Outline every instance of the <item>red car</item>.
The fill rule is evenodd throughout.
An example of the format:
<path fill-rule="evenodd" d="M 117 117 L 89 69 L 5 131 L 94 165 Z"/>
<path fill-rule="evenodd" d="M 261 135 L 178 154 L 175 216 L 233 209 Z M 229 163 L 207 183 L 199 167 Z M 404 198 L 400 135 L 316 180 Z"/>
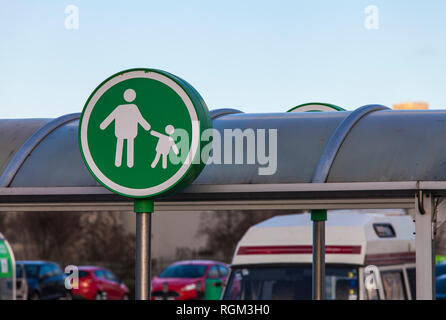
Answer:
<path fill-rule="evenodd" d="M 126 285 L 119 280 L 112 272 L 105 268 L 93 266 L 78 266 L 79 276 L 78 288 L 76 289 L 73 283 L 72 291 L 73 297 L 78 297 L 90 300 L 127 300 L 129 296 L 129 290 Z"/>
<path fill-rule="evenodd" d="M 216 300 L 220 299 L 222 289 L 228 275 L 228 266 L 223 263 L 215 261 L 193 260 L 176 262 L 168 267 L 158 276 L 153 278 L 152 283 L 152 300 L 182 300 L 195 299 Z"/>

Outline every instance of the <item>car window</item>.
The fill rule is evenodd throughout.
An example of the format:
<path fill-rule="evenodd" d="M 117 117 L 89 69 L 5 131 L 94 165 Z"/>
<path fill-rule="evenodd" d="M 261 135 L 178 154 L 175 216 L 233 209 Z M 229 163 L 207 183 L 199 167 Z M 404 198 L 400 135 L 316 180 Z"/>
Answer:
<path fill-rule="evenodd" d="M 204 265 L 171 265 L 162 272 L 159 277 L 162 278 L 198 278 L 203 276 L 208 266 Z"/>
<path fill-rule="evenodd" d="M 52 274 L 51 266 L 49 265 L 42 265 L 39 270 L 39 277 L 50 277 Z"/>
<path fill-rule="evenodd" d="M 221 277 L 226 277 L 228 273 L 228 269 L 225 267 L 220 265 L 218 268 L 219 268 L 220 276 Z"/>
<path fill-rule="evenodd" d="M 34 265 L 24 265 L 25 267 L 25 271 L 27 279 L 28 278 L 37 278 L 38 274 L 38 266 Z"/>
<path fill-rule="evenodd" d="M 83 278 L 88 276 L 89 274 L 89 272 L 87 271 L 79 271 L 79 278 Z"/>
<path fill-rule="evenodd" d="M 118 280 L 116 276 L 111 272 L 107 270 L 104 270 L 104 272 L 106 279 L 110 280 L 111 281 L 118 282 Z"/>
<path fill-rule="evenodd" d="M 51 270 L 53 275 L 61 275 L 62 273 L 62 271 L 60 267 L 56 264 L 52 264 L 51 266 Z"/>
<path fill-rule="evenodd" d="M 446 274 L 446 263 L 444 262 L 437 264 L 436 267 L 436 276 L 440 276 L 441 275 Z"/>
<path fill-rule="evenodd" d="M 23 274 L 23 270 L 24 266 L 19 264 L 16 264 L 16 277 L 18 278 L 22 278 Z"/>
<path fill-rule="evenodd" d="M 385 271 L 381 272 L 381 277 L 384 291 L 386 300 L 406 300 L 405 290 L 402 271 Z"/>
<path fill-rule="evenodd" d="M 105 278 L 105 276 L 103 270 L 97 270 L 95 271 L 94 272 L 95 276 L 99 278 Z"/>
<path fill-rule="evenodd" d="M 218 269 L 218 267 L 219 266 L 215 265 L 211 267 L 208 273 L 207 278 L 213 279 L 217 279 L 221 277 L 220 276 Z"/>

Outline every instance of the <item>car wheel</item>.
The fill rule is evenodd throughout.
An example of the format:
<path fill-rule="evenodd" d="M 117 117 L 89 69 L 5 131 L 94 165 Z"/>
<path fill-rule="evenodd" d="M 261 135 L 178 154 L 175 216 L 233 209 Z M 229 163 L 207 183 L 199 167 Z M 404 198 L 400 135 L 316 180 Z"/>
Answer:
<path fill-rule="evenodd" d="M 40 300 L 40 294 L 39 296 L 38 292 L 33 292 L 30 296 L 30 300 Z"/>
<path fill-rule="evenodd" d="M 67 291 L 66 290 L 64 300 L 73 300 L 73 296 L 72 296 L 71 292 Z"/>
<path fill-rule="evenodd" d="M 103 300 L 103 296 L 102 296 L 101 292 L 97 292 L 95 296 L 95 300 Z"/>
<path fill-rule="evenodd" d="M 128 294 L 124 294 L 122 299 L 125 300 L 129 300 L 129 298 Z"/>

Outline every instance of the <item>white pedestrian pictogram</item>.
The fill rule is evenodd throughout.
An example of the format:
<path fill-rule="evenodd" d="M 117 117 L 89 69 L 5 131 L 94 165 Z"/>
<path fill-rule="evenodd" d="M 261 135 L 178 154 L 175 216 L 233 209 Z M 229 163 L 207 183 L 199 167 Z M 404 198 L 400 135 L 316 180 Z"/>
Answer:
<path fill-rule="evenodd" d="M 171 136 L 175 130 L 172 125 L 168 125 L 165 127 L 165 131 L 168 135 L 162 134 L 153 130 L 150 133 L 154 136 L 159 138 L 158 142 L 156 146 L 156 155 L 151 165 L 154 169 L 162 156 L 162 168 L 165 169 L 167 168 L 167 158 L 171 148 L 175 154 L 178 155 L 179 151 L 176 145 L 174 140 Z"/>
<path fill-rule="evenodd" d="M 127 165 L 130 169 L 134 164 L 134 140 L 138 133 L 138 125 L 141 125 L 145 130 L 149 131 L 151 127 L 149 123 L 143 118 L 137 106 L 137 105 L 131 103 L 136 99 L 136 92 L 132 89 L 127 89 L 124 93 L 124 99 L 129 104 L 118 105 L 100 125 L 100 129 L 104 130 L 115 120 L 115 135 L 117 139 L 115 159 L 115 166 L 120 168 L 122 161 L 122 156 L 124 140 L 127 140 Z"/>

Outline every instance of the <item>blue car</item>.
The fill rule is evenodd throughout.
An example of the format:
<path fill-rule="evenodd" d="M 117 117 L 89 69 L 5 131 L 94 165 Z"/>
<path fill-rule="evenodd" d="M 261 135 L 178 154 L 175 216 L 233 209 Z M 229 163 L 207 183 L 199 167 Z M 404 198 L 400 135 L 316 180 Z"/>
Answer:
<path fill-rule="evenodd" d="M 65 275 L 57 263 L 41 261 L 16 261 L 17 279 L 23 279 L 23 270 L 25 270 L 25 274 L 27 287 L 27 299 L 34 300 L 44 300 L 64 299 L 71 300 L 72 298 L 71 291 L 65 288 Z"/>
<path fill-rule="evenodd" d="M 443 263 L 438 263 L 436 266 L 436 299 L 438 300 L 442 300 L 446 299 L 446 262 L 441 262 Z"/>

